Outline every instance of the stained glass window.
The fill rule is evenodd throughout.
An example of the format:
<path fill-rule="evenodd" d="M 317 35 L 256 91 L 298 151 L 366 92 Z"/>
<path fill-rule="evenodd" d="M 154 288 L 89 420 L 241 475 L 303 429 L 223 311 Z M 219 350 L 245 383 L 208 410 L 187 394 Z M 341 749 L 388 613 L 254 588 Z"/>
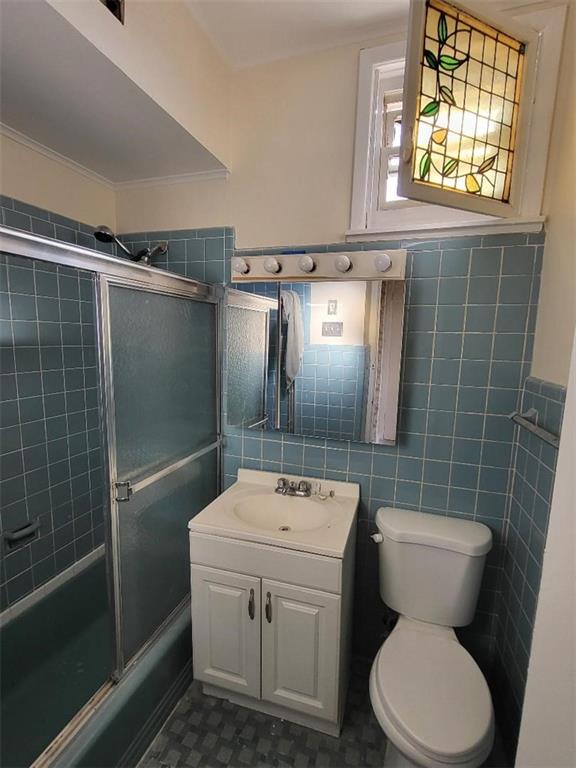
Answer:
<path fill-rule="evenodd" d="M 525 53 L 524 44 L 465 12 L 440 0 L 427 0 L 416 126 L 416 146 L 413 155 L 412 178 L 417 183 L 505 202 L 509 202 Z"/>

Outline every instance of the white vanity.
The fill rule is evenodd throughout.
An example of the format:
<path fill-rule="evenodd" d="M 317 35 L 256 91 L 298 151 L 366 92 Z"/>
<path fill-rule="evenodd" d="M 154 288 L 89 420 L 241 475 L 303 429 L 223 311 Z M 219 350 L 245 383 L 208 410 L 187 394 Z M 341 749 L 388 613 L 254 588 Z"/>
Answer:
<path fill-rule="evenodd" d="M 192 590 L 192 625 L 194 677 L 203 682 L 204 692 L 337 736 L 342 722 L 349 674 L 356 523 L 359 489 L 356 484 L 285 476 L 286 486 L 278 488 L 278 474 L 240 469 L 237 482 L 189 522 Z M 310 496 L 290 495 L 305 492 L 309 483 Z"/>

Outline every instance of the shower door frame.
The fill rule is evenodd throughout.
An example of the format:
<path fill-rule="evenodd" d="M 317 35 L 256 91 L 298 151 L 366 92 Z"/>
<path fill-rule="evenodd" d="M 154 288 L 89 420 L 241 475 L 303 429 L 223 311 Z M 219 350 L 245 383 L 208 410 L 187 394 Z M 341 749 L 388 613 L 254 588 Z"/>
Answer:
<path fill-rule="evenodd" d="M 120 531 L 120 504 L 127 499 L 118 499 L 116 429 L 110 312 L 110 287 L 126 288 L 171 297 L 188 299 L 214 305 L 216 329 L 215 379 L 216 391 L 216 439 L 209 444 L 141 479 L 130 485 L 131 493 L 136 493 L 210 452 L 216 451 L 216 489 L 218 494 L 221 490 L 222 414 L 221 403 L 222 341 L 222 315 L 221 308 L 224 291 L 222 286 L 213 286 L 166 273 L 162 274 L 162 280 L 157 283 L 144 282 L 104 273 L 98 276 L 97 285 L 98 327 L 102 391 L 104 405 L 106 448 L 106 459 L 108 470 L 109 491 L 107 501 L 111 567 L 108 571 L 109 588 L 113 596 L 112 605 L 112 615 L 115 667 L 112 671 L 112 677 L 116 682 L 134 665 L 188 601 L 189 596 L 182 599 L 129 660 L 124 659 L 123 642 L 122 581 L 120 565 L 121 554 Z"/>
<path fill-rule="evenodd" d="M 114 665 L 111 671 L 111 681 L 117 681 L 137 662 L 166 626 L 178 613 L 186 602 L 186 598 L 176 607 L 126 665 L 120 664 L 119 641 L 122 623 L 117 604 L 114 566 L 118 553 L 112 522 L 112 495 L 114 490 L 110 470 L 110 440 L 114 433 L 109 431 L 109 415 L 114 412 L 109 407 L 106 384 L 107 372 L 105 365 L 110 358 L 110 349 L 106 358 L 104 332 L 108 317 L 103 313 L 102 298 L 102 285 L 117 284 L 132 288 L 208 302 L 215 305 L 216 337 L 216 394 L 216 441 L 209 447 L 217 452 L 216 482 L 217 492 L 221 491 L 222 439 L 222 382 L 224 285 L 208 284 L 160 269 L 125 260 L 90 249 L 69 244 L 0 225 L 0 252 L 84 270 L 95 275 L 95 294 L 99 411 L 103 434 L 102 448 L 103 466 L 107 468 L 106 480 L 108 491 L 105 503 L 105 552 L 112 630 L 111 640 L 114 653 Z M 74 729 L 90 708 L 87 701 L 68 725 Z M 108 681 L 95 695 L 110 686 Z M 45 751 L 52 750 L 50 744 Z"/>

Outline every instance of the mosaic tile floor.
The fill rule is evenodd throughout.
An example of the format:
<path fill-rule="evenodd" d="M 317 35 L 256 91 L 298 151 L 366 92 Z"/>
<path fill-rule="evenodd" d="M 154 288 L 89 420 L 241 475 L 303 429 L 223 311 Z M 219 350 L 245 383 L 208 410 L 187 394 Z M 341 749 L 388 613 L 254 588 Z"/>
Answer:
<path fill-rule="evenodd" d="M 333 768 L 383 766 L 385 739 L 372 713 L 368 693 L 368 678 L 362 674 L 355 674 L 352 678 L 341 737 L 334 738 L 294 724 L 237 706 L 221 699 L 202 695 L 199 682 L 192 684 L 149 748 L 137 768 L 222 768 L 309 768 Z"/>

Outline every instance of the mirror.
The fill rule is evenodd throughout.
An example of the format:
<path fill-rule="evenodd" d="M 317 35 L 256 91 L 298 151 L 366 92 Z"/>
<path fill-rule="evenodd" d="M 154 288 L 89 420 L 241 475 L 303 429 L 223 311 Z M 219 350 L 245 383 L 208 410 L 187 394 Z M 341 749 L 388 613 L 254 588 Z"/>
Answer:
<path fill-rule="evenodd" d="M 229 426 L 260 428 L 293 434 L 379 444 L 394 443 L 396 436 L 404 303 L 404 285 L 402 281 L 363 280 L 315 281 L 307 282 L 246 283 L 228 292 L 227 323 L 228 368 L 226 417 Z"/>

